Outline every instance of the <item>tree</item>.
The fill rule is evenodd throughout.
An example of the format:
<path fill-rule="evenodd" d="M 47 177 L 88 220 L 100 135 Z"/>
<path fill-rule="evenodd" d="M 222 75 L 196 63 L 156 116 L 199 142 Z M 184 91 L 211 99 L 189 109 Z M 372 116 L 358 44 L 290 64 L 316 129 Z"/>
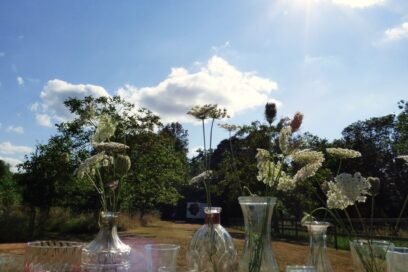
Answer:
<path fill-rule="evenodd" d="M 10 170 L 10 166 L 4 161 L 0 160 L 0 212 L 1 212 L 7 215 L 12 207 L 16 204 L 20 202 L 20 194 L 19 189 L 11 171 Z"/>

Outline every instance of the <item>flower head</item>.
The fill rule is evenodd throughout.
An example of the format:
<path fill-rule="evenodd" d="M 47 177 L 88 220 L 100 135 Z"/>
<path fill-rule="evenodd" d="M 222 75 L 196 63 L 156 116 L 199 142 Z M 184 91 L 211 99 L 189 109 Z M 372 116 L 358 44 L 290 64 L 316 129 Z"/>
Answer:
<path fill-rule="evenodd" d="M 197 106 L 192 107 L 187 113 L 188 114 L 196 118 L 196 119 L 203 120 L 210 118 L 215 119 L 219 119 L 227 117 L 227 113 L 226 109 L 219 109 L 217 104 L 206 104 L 202 106 L 195 105 Z"/>
<path fill-rule="evenodd" d="M 292 132 L 296 132 L 300 127 L 302 123 L 303 119 L 303 114 L 299 112 L 297 112 L 294 116 L 294 117 L 291 122 L 290 125 L 291 129 L 292 127 Z"/>
<path fill-rule="evenodd" d="M 282 152 L 282 154 L 287 155 L 289 154 L 291 150 L 290 141 L 292 134 L 292 130 L 290 126 L 284 126 L 281 130 L 279 136 L 279 146 Z"/>
<path fill-rule="evenodd" d="M 131 161 L 129 156 L 120 154 L 119 154 L 115 157 L 114 161 L 115 169 L 116 173 L 120 176 L 125 176 L 130 169 L 131 165 Z"/>
<path fill-rule="evenodd" d="M 293 160 L 298 163 L 305 165 L 300 169 L 298 170 L 294 177 L 294 182 L 303 181 L 310 177 L 314 176 L 319 168 L 321 167 L 324 160 L 324 156 L 321 152 L 308 150 L 306 149 L 307 150 L 302 150 L 294 153 L 292 156 Z"/>
<path fill-rule="evenodd" d="M 379 194 L 381 183 L 380 179 L 377 177 L 369 177 L 368 176 L 367 181 L 370 185 L 370 188 L 368 194 L 371 196 L 375 196 Z"/>
<path fill-rule="evenodd" d="M 207 170 L 194 177 L 190 180 L 190 184 L 195 184 L 200 182 L 204 182 L 210 178 L 213 172 L 211 170 Z"/>
<path fill-rule="evenodd" d="M 228 131 L 231 132 L 241 129 L 241 127 L 236 125 L 224 123 L 220 124 L 217 125 L 222 128 L 223 128 Z"/>
<path fill-rule="evenodd" d="M 397 158 L 402 159 L 408 162 L 408 155 L 400 155 L 402 156 L 398 156 Z"/>
<path fill-rule="evenodd" d="M 339 175 L 335 178 L 335 182 L 328 182 L 329 189 L 327 193 L 327 204 L 328 208 L 333 209 L 344 209 L 352 205 L 356 202 L 365 202 L 366 198 L 366 195 L 368 195 L 371 184 L 358 172 L 353 175 L 347 173 L 343 173 Z"/>
<path fill-rule="evenodd" d="M 120 153 L 125 151 L 130 148 L 127 145 L 115 142 L 100 142 L 102 143 L 97 142 L 93 142 L 92 144 L 95 149 L 100 152 L 100 151 L 104 151 L 107 153 Z"/>
<path fill-rule="evenodd" d="M 265 113 L 264 111 L 265 118 L 269 124 L 272 124 L 275 118 L 277 113 L 276 105 L 275 103 L 271 103 L 267 102 L 265 106 Z"/>
<path fill-rule="evenodd" d="M 91 175 L 95 174 L 94 173 L 95 168 L 100 168 L 98 167 L 104 166 L 108 163 L 109 163 L 111 157 L 107 155 L 103 152 L 102 152 L 95 155 L 84 160 L 81 165 L 80 165 L 76 171 L 76 175 L 80 178 L 83 178 L 85 174 Z"/>
<path fill-rule="evenodd" d="M 344 159 L 361 157 L 361 153 L 357 151 L 349 149 L 339 148 L 326 148 L 327 153 L 334 157 L 336 157 L 340 159 Z"/>
<path fill-rule="evenodd" d="M 94 135 L 93 134 L 92 141 L 94 143 L 99 143 L 108 140 L 114 135 L 116 128 L 116 126 L 114 122 L 109 115 L 101 115 L 99 118 L 99 124 Z"/>

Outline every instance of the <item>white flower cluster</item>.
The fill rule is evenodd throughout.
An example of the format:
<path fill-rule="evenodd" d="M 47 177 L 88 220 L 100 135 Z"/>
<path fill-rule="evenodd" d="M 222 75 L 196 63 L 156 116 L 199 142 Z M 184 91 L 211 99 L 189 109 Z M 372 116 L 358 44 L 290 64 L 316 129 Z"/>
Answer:
<path fill-rule="evenodd" d="M 105 151 L 108 153 L 118 153 L 126 151 L 126 150 L 130 148 L 127 145 L 115 142 L 93 142 L 92 144 L 94 148 L 98 151 Z"/>
<path fill-rule="evenodd" d="M 195 184 L 200 182 L 204 182 L 211 177 L 211 176 L 213 172 L 212 170 L 207 170 L 194 177 L 190 180 L 190 185 L 193 184 Z"/>
<path fill-rule="evenodd" d="M 282 152 L 282 154 L 287 155 L 289 154 L 291 150 L 290 143 L 290 139 L 292 134 L 292 130 L 290 126 L 284 126 L 281 130 L 279 136 L 279 146 Z"/>
<path fill-rule="evenodd" d="M 115 124 L 109 115 L 101 115 L 99 118 L 99 123 L 94 135 L 93 135 L 92 139 L 92 143 L 98 143 L 103 142 L 107 140 L 114 135 L 116 129 L 116 125 Z"/>
<path fill-rule="evenodd" d="M 276 162 L 271 161 L 271 154 L 266 150 L 257 148 L 258 152 L 256 156 L 258 172 L 257 179 L 270 187 L 277 186 L 277 189 L 283 191 L 288 191 L 294 189 L 297 183 L 315 175 L 316 171 L 321 167 L 324 157 L 321 152 L 306 150 L 295 152 L 292 156 L 293 160 L 301 164 L 306 164 L 292 177 L 282 170 L 283 166 L 280 161 Z"/>
<path fill-rule="evenodd" d="M 361 157 L 361 153 L 357 151 L 349 149 L 339 148 L 326 148 L 327 153 L 331 155 L 340 159 L 345 159 Z"/>
<path fill-rule="evenodd" d="M 397 158 L 402 159 L 408 162 L 408 155 L 400 155 L 402 156 L 398 156 Z"/>
<path fill-rule="evenodd" d="M 329 189 L 327 193 L 327 207 L 331 209 L 339 209 L 343 210 L 350 206 L 355 204 L 355 202 L 365 202 L 367 194 L 368 195 L 371 184 L 358 172 L 353 175 L 347 173 L 343 173 L 339 175 L 335 178 L 335 182 L 328 181 L 328 185 Z"/>
<path fill-rule="evenodd" d="M 78 168 L 76 172 L 76 175 L 80 178 L 82 178 L 87 174 L 91 176 L 95 176 L 95 169 L 100 167 L 103 166 L 105 167 L 109 165 L 113 164 L 113 157 L 107 155 L 103 152 L 102 152 L 88 158 L 82 162 L 82 163 Z"/>
<path fill-rule="evenodd" d="M 296 174 L 295 173 L 294 180 L 295 182 L 302 181 L 306 180 L 306 179 L 315 175 L 317 171 L 322 165 L 324 161 L 324 157 L 323 153 L 316 151 L 307 150 L 303 150 L 297 152 L 292 155 L 293 160 L 298 163 L 304 165 L 301 169 L 300 168 Z"/>

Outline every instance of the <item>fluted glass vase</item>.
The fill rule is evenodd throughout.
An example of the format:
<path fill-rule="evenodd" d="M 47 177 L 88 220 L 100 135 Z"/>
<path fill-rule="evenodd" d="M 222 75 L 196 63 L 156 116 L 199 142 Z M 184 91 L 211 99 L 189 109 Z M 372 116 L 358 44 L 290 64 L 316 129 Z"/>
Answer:
<path fill-rule="evenodd" d="M 237 253 L 232 238 L 226 230 L 220 223 L 220 216 L 221 208 L 217 207 L 207 208 L 206 206 L 205 211 L 205 224 L 196 231 L 191 240 L 188 248 L 187 255 L 188 266 L 192 271 L 203 272 L 232 272 L 236 271 L 236 259 Z"/>
<path fill-rule="evenodd" d="M 315 266 L 317 272 L 334 272 L 333 267 L 332 269 L 331 263 L 327 255 L 327 247 L 326 243 L 327 235 L 326 236 L 327 229 L 331 224 L 327 222 L 311 221 L 313 222 L 308 222 L 302 225 L 307 227 L 309 235 L 309 254 L 307 258 L 307 265 L 311 266 Z"/>
<path fill-rule="evenodd" d="M 271 224 L 272 212 L 276 201 L 276 197 L 239 197 L 239 202 L 243 213 L 245 225 L 245 242 L 243 251 L 239 263 L 238 272 L 278 272 L 279 270 L 278 265 L 272 251 L 271 240 Z"/>
<path fill-rule="evenodd" d="M 130 258 L 131 248 L 121 241 L 117 233 L 117 225 L 118 213 L 112 212 L 102 212 L 100 216 L 101 223 L 100 224 L 100 230 L 95 239 L 82 249 L 82 254 L 81 267 L 83 272 L 117 272 L 130 271 Z"/>

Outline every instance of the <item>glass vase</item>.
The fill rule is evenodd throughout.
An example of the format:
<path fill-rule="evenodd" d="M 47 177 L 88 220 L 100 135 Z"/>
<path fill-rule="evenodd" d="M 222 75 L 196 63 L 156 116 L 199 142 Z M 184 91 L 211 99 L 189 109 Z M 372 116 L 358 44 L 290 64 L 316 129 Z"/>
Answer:
<path fill-rule="evenodd" d="M 236 271 L 236 260 L 237 252 L 234 245 L 232 237 L 229 234 L 220 224 L 220 216 L 221 208 L 215 207 L 210 208 L 206 207 L 204 210 L 205 214 L 205 224 L 196 231 L 190 242 L 187 253 L 187 260 L 189 269 L 193 271 L 202 272 L 232 272 Z"/>
<path fill-rule="evenodd" d="M 387 272 L 402 272 L 407 271 L 408 267 L 408 247 L 394 247 L 393 249 L 389 250 L 386 254 Z"/>
<path fill-rule="evenodd" d="M 362 239 L 360 240 L 354 240 L 350 241 L 350 251 L 352 256 L 353 264 L 354 271 L 359 272 L 383 272 L 387 271 L 386 262 L 386 258 L 387 252 L 394 250 L 394 244 L 388 241 L 376 240 L 366 240 Z"/>
<path fill-rule="evenodd" d="M 313 222 L 308 222 L 302 225 L 307 227 L 309 235 L 309 254 L 307 258 L 307 265 L 311 266 L 315 266 L 317 272 L 332 272 L 334 271 L 332 267 L 329 259 L 327 255 L 327 247 L 326 243 L 327 235 L 326 236 L 327 229 L 331 224 L 327 222 L 311 221 Z"/>
<path fill-rule="evenodd" d="M 276 197 L 259 197 L 239 197 L 239 202 L 243 213 L 245 225 L 245 242 L 243 251 L 239 263 L 238 271 L 243 272 L 278 272 L 279 270 L 278 265 L 273 254 L 271 243 L 271 224 L 272 212 L 276 201 Z"/>
<path fill-rule="evenodd" d="M 130 271 L 130 258 L 131 248 L 121 241 L 117 233 L 117 225 L 118 213 L 114 212 L 101 212 L 100 219 L 101 221 L 100 226 L 100 230 L 95 239 L 83 248 L 82 253 L 82 260 L 81 264 L 82 272 L 115 272 Z"/>

